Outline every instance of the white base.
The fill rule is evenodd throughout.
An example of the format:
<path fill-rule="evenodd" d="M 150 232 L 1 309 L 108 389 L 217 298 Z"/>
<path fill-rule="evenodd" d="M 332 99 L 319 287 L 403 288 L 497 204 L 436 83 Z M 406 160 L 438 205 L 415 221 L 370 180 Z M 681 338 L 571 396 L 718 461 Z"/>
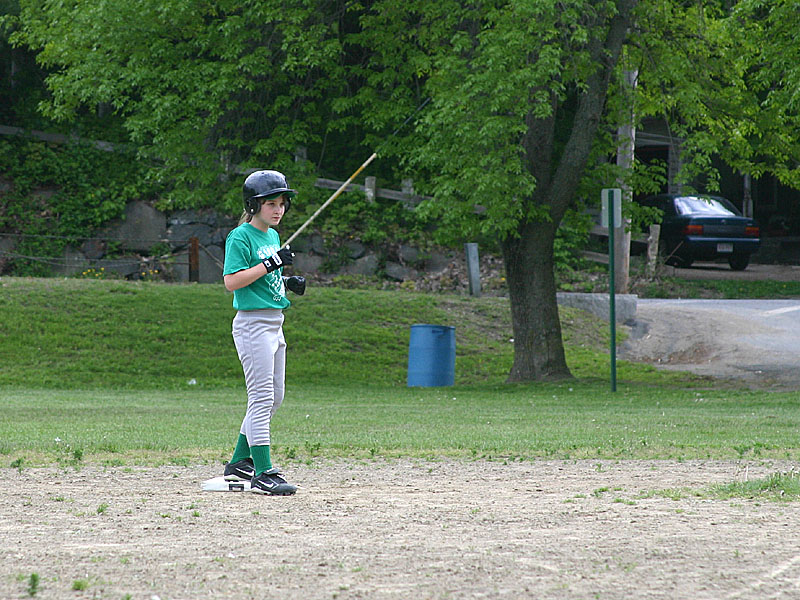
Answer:
<path fill-rule="evenodd" d="M 220 476 L 204 481 L 201 486 L 202 491 L 215 491 L 219 492 L 236 491 L 249 491 L 251 486 L 249 481 L 225 481 L 224 476 Z"/>

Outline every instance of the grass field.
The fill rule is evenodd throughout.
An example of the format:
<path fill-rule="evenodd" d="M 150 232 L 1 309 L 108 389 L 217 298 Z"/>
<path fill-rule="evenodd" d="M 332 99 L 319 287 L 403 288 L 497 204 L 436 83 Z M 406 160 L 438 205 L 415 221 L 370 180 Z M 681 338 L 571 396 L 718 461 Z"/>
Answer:
<path fill-rule="evenodd" d="M 648 366 L 619 363 L 618 392 L 608 390 L 607 325 L 578 310 L 561 309 L 568 360 L 576 379 L 563 383 L 515 385 L 503 383 L 513 357 L 507 299 L 321 288 L 309 290 L 287 313 L 285 330 L 289 346 L 287 401 L 274 422 L 275 454 L 284 460 L 305 460 L 315 457 L 445 457 L 509 459 L 557 458 L 725 458 L 749 456 L 796 458 L 800 453 L 798 398 L 794 393 L 736 391 L 705 380 L 656 371 Z M 231 297 L 220 285 L 177 285 L 108 281 L 1 278 L 0 289 L 2 347 L 0 351 L 0 451 L 7 465 L 94 462 L 110 464 L 213 461 L 227 459 L 244 409 L 243 379 L 230 336 Z M 412 323 L 435 323 L 457 327 L 456 386 L 443 388 L 408 388 L 405 384 L 409 329 Z"/>
<path fill-rule="evenodd" d="M 596 384 L 577 382 L 571 385 L 523 386 L 459 386 L 443 389 L 414 389 L 361 386 L 290 386 L 286 402 L 274 423 L 274 451 L 281 459 L 403 457 L 521 460 L 540 457 L 555 458 L 681 459 L 761 457 L 797 459 L 800 422 L 797 399 L 787 394 L 754 395 L 750 393 L 679 390 L 658 391 L 632 386 L 611 394 Z M 112 465 L 206 462 L 228 459 L 243 411 L 243 395 L 229 390 L 140 391 L 82 390 L 61 391 L 5 388 L 0 431 L 0 454 L 7 456 L 6 465 L 23 464 L 99 462 Z"/>
<path fill-rule="evenodd" d="M 508 304 L 504 299 L 324 288 L 312 289 L 285 314 L 289 355 L 286 399 L 273 424 L 273 456 L 299 492 L 291 498 L 201 491 L 201 483 L 222 473 L 221 463 L 229 458 L 246 404 L 242 378 L 230 335 L 231 297 L 221 286 L 0 278 L 0 532 L 0 598 L 251 598 L 280 595 L 315 599 L 478 598 L 737 598 L 794 597 L 800 576 L 796 530 L 800 525 L 800 478 L 794 464 L 800 456 L 798 393 L 741 391 L 732 385 L 620 361 L 617 392 L 609 391 L 606 324 L 578 310 L 561 309 L 568 364 L 576 378 L 561 383 L 505 384 L 512 357 Z M 456 386 L 408 389 L 405 382 L 410 324 L 431 323 L 456 326 Z"/>

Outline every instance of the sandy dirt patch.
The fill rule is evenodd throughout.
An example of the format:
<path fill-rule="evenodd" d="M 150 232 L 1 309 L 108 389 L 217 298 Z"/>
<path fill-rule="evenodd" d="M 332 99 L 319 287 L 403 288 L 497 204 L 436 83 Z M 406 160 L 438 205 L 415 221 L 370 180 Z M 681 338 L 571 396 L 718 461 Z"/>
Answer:
<path fill-rule="evenodd" d="M 290 465 L 286 476 L 300 487 L 297 496 L 275 498 L 246 493 L 200 492 L 201 481 L 220 474 L 219 467 L 108 468 L 0 470 L 0 598 L 25 598 L 32 572 L 40 576 L 37 598 L 192 599 L 218 598 L 387 599 L 403 598 L 734 599 L 797 598 L 800 594 L 800 505 L 788 503 L 712 500 L 684 493 L 674 500 L 650 493 L 675 488 L 704 489 L 706 485 L 762 477 L 792 466 L 773 462 L 567 461 L 501 462 L 370 461 L 353 464 L 341 462 Z"/>

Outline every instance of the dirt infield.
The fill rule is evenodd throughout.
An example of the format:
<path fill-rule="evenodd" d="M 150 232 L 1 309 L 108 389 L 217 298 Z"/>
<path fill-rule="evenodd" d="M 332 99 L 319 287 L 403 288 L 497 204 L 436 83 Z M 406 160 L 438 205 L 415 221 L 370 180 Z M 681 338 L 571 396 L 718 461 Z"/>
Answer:
<path fill-rule="evenodd" d="M 201 481 L 219 474 L 218 467 L 108 468 L 0 470 L 0 598 L 27 598 L 33 572 L 37 575 L 36 598 L 191 599 L 219 598 L 376 599 L 433 598 L 676 599 L 737 599 L 798 598 L 800 594 L 800 506 L 790 503 L 712 500 L 686 492 L 672 495 L 657 492 L 679 488 L 702 490 L 708 485 L 762 477 L 792 466 L 773 462 L 564 461 L 504 462 L 371 461 L 292 464 L 286 476 L 300 487 L 297 496 L 275 498 L 246 493 L 200 492 Z"/>

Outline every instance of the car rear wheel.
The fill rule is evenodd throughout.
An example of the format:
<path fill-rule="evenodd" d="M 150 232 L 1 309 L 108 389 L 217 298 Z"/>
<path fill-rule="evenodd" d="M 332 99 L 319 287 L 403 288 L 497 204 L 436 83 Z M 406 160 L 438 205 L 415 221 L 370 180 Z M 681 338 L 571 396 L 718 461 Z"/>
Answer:
<path fill-rule="evenodd" d="M 750 256 L 746 254 L 732 254 L 728 259 L 729 264 L 732 270 L 739 271 L 745 270 L 749 264 Z"/>

